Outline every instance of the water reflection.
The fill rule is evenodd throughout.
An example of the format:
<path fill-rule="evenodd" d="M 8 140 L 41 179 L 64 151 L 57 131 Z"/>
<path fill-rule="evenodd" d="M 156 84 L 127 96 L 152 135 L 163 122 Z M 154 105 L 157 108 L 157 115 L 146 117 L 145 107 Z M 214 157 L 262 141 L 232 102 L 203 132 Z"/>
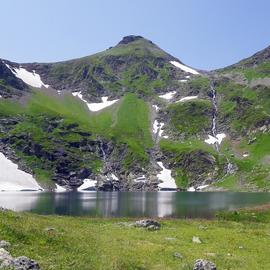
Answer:
<path fill-rule="evenodd" d="M 81 216 L 81 215 L 104 217 L 179 217 L 196 218 L 211 218 L 217 210 L 228 209 L 235 209 L 240 207 L 258 205 L 270 202 L 270 193 L 222 193 L 214 192 L 210 193 L 172 192 L 91 192 L 82 193 L 76 192 L 58 193 L 28 192 L 6 193 L 4 192 L 0 194 L 0 206 L 17 211 L 29 211 L 41 214 L 51 214 Z"/>

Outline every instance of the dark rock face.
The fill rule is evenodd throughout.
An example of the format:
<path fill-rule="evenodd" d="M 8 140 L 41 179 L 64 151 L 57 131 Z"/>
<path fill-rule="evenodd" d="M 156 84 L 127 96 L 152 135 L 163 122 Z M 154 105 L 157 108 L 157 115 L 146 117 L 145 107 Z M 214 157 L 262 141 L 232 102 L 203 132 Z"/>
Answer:
<path fill-rule="evenodd" d="M 196 260 L 193 270 L 217 270 L 217 269 L 214 263 L 211 262 L 206 260 L 201 259 L 197 259 L 199 260 Z"/>
<path fill-rule="evenodd" d="M 21 158 L 16 158 L 19 152 L 23 157 L 34 158 L 37 166 L 42 169 L 50 172 L 54 181 L 61 185 L 67 186 L 75 188 L 81 185 L 86 178 L 94 175 L 90 163 L 102 158 L 102 153 L 100 149 L 100 145 L 104 146 L 105 151 L 109 154 L 111 150 L 112 146 L 108 146 L 106 142 L 99 139 L 92 139 L 91 134 L 79 129 L 76 123 L 63 126 L 61 119 L 48 118 L 42 120 L 42 126 L 44 139 L 40 140 L 31 134 L 23 131 L 15 134 L 8 133 L 15 125 L 30 119 L 8 118 L 0 118 L 0 132 L 6 135 L 0 138 L 0 151 L 4 154 L 11 160 L 18 165 L 20 169 L 29 173 L 33 173 L 29 167 L 25 164 Z M 69 137 L 64 136 L 72 134 L 75 136 L 70 141 Z M 60 133 L 52 135 L 56 128 Z M 35 120 L 31 120 L 34 125 Z M 89 167 L 85 166 L 88 162 Z"/>
<path fill-rule="evenodd" d="M 0 95 L 4 98 L 19 97 L 23 95 L 25 93 L 29 91 L 29 89 L 27 85 L 21 80 L 17 78 L 5 64 L 5 62 L 0 59 Z M 6 62 L 11 65 L 11 63 L 7 61 Z"/>
<path fill-rule="evenodd" d="M 108 179 L 109 180 L 106 180 L 102 182 L 101 183 L 98 187 L 98 190 L 101 191 L 120 191 L 121 188 L 120 185 L 119 181 L 116 181 Z"/>

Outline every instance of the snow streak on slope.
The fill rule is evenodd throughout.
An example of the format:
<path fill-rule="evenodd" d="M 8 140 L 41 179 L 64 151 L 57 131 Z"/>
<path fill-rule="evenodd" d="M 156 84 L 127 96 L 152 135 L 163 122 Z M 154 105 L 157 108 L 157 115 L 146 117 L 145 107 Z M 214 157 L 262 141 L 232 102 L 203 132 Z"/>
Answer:
<path fill-rule="evenodd" d="M 181 69 L 186 72 L 196 75 L 200 74 L 199 72 L 195 70 L 180 63 L 176 61 L 170 61 L 170 63 L 176 67 Z"/>
<path fill-rule="evenodd" d="M 162 170 L 157 176 L 157 178 L 163 182 L 158 185 L 158 187 L 161 189 L 165 189 L 167 188 L 172 189 L 176 189 L 177 187 L 174 179 L 171 175 L 171 170 L 165 168 L 162 162 L 157 162 L 157 163 L 162 169 Z"/>
<path fill-rule="evenodd" d="M 199 97 L 197 96 L 186 96 L 188 97 L 184 97 L 177 101 L 176 102 L 176 103 L 181 102 L 187 101 L 191 100 L 196 99 Z"/>
<path fill-rule="evenodd" d="M 80 191 L 91 191 L 95 190 L 95 189 L 97 182 L 96 180 L 86 179 L 85 179 L 83 183 L 77 190 Z"/>
<path fill-rule="evenodd" d="M 4 156 L 4 154 L 0 153 L 0 191 L 14 191 L 31 190 L 35 191 L 42 190 L 42 189 L 38 184 L 31 174 L 29 174 L 23 171 L 18 169 L 18 166 Z"/>
<path fill-rule="evenodd" d="M 62 192 L 66 192 L 67 190 L 63 187 L 57 184 L 54 185 L 56 185 L 55 192 L 59 193 Z"/>
<path fill-rule="evenodd" d="M 35 73 L 35 69 L 31 72 L 30 72 L 25 69 L 21 67 L 17 68 L 13 67 L 10 67 L 7 63 L 6 65 L 16 77 L 22 80 L 27 84 L 33 87 L 39 88 L 44 87 L 48 88 L 50 86 L 45 84 L 44 84 L 41 79 L 39 74 Z"/>
<path fill-rule="evenodd" d="M 173 98 L 173 97 L 176 93 L 176 91 L 171 91 L 173 92 L 169 92 L 165 94 L 161 95 L 159 95 L 159 97 L 164 99 L 169 100 Z"/>
<path fill-rule="evenodd" d="M 79 97 L 80 99 L 86 103 L 90 111 L 91 111 L 95 112 L 103 109 L 109 106 L 110 106 L 119 100 L 119 99 L 114 100 L 110 101 L 108 101 L 108 97 L 101 97 L 102 101 L 101 103 L 88 103 L 83 97 L 81 93 L 82 92 L 73 92 L 72 95 L 75 96 Z"/>

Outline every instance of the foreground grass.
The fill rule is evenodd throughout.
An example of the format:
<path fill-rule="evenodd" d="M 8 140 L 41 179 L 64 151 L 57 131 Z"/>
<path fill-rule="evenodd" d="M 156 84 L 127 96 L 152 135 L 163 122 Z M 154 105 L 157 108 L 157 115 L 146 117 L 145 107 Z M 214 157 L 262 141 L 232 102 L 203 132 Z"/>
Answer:
<path fill-rule="evenodd" d="M 269 247 L 270 243 L 270 215 L 261 222 L 244 222 L 227 221 L 224 215 L 222 221 L 215 220 L 211 221 L 203 220 L 161 220 L 162 229 L 153 232 L 138 228 L 123 226 L 119 222 L 128 220 L 120 219 L 105 219 L 51 216 L 42 216 L 31 214 L 21 214 L 10 212 L 0 212 L 0 238 L 11 242 L 12 246 L 10 251 L 13 256 L 25 255 L 37 260 L 43 269 L 71 269 L 76 270 L 105 269 L 192 269 L 195 260 L 199 258 L 209 259 L 216 264 L 218 269 L 248 269 L 270 269 Z M 192 236 L 198 236 L 202 241 L 201 245 L 192 242 Z M 174 257 L 175 252 L 181 253 L 182 258 Z"/>

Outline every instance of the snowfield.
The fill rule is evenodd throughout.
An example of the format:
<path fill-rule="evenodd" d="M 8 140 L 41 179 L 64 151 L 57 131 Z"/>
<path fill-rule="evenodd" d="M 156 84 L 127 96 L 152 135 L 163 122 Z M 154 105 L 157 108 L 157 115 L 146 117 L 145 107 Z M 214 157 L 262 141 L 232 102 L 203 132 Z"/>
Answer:
<path fill-rule="evenodd" d="M 216 137 L 212 136 L 213 135 L 208 135 L 208 139 L 207 139 L 204 141 L 208 144 L 214 144 L 216 143 L 221 144 L 222 140 L 226 137 L 226 134 L 222 133 L 218 134 L 217 133 Z"/>
<path fill-rule="evenodd" d="M 158 187 L 161 189 L 168 188 L 173 189 L 177 189 L 177 187 L 174 179 L 171 175 L 171 170 L 167 169 L 164 167 L 162 162 L 157 162 L 157 163 L 162 169 L 162 170 L 157 176 L 158 179 L 162 181 L 162 183 L 158 184 Z"/>
<path fill-rule="evenodd" d="M 0 178 L 0 191 L 22 191 L 24 190 L 39 191 L 43 190 L 38 184 L 31 174 L 29 174 L 21 170 L 19 170 L 17 165 L 5 157 L 4 154 L 0 153 L 0 173 L 1 171 Z"/>
<path fill-rule="evenodd" d="M 169 100 L 173 98 L 173 97 L 176 93 L 176 91 L 171 91 L 173 92 L 169 92 L 165 94 L 161 95 L 159 95 L 159 97 L 164 99 Z"/>
<path fill-rule="evenodd" d="M 201 74 L 199 72 L 195 70 L 180 63 L 176 61 L 170 61 L 171 64 L 178 68 L 179 68 L 184 71 L 195 75 Z"/>
<path fill-rule="evenodd" d="M 15 76 L 23 81 L 27 84 L 33 87 L 39 88 L 44 87 L 48 88 L 50 86 L 45 84 L 44 84 L 41 79 L 39 74 L 35 73 L 35 69 L 34 71 L 30 72 L 25 69 L 21 67 L 17 68 L 13 67 L 11 67 L 7 64 L 5 64 L 11 71 Z"/>
<path fill-rule="evenodd" d="M 108 101 L 108 97 L 101 97 L 102 101 L 101 103 L 88 103 L 83 97 L 81 93 L 82 92 L 73 92 L 72 95 L 79 98 L 84 102 L 86 103 L 90 111 L 95 112 L 103 109 L 109 106 L 110 106 L 119 100 L 119 99 L 114 100 L 110 101 Z"/>

